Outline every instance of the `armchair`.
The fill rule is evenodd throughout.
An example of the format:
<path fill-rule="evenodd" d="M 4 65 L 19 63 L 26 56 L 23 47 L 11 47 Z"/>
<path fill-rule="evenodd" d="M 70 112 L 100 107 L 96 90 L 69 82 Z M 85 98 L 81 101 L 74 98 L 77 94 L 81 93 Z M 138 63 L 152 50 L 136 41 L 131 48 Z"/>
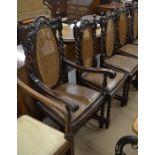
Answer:
<path fill-rule="evenodd" d="M 68 153 L 68 155 L 73 155 L 73 149 L 71 141 L 68 140 L 64 137 L 67 137 L 67 130 L 65 134 L 62 133 L 53 128 L 46 125 L 27 115 L 26 115 L 19 117 L 17 121 L 17 142 L 18 146 L 17 148 L 18 154 L 22 155 L 23 154 L 30 154 L 34 155 L 36 154 L 38 155 L 43 153 L 45 155 L 49 154 L 58 155 L 66 153 Z M 43 103 L 47 106 L 49 106 L 53 107 L 59 111 L 63 114 L 67 122 L 69 115 L 63 111 L 57 106 L 57 102 L 41 94 L 33 89 L 19 78 L 17 80 L 18 88 L 19 86 L 20 90 L 25 92 L 25 93 Z M 41 146 L 46 146 L 46 150 Z M 69 128 L 67 127 L 68 123 L 66 123 L 66 129 Z M 37 128 L 39 130 L 36 130 L 36 126 Z M 29 140 L 30 141 L 32 142 L 30 144 Z M 59 141 L 56 140 L 59 139 Z"/>
<path fill-rule="evenodd" d="M 28 36 L 27 41 L 22 45 L 24 46 L 27 63 L 28 68 L 30 73 L 29 77 L 32 83 L 34 89 L 46 96 L 57 102 L 57 105 L 61 111 L 56 109 L 53 105 L 46 105 L 41 102 L 37 102 L 38 107 L 47 115 L 59 125 L 62 131 L 68 133 L 66 138 L 73 142 L 73 136 L 80 127 L 95 113 L 100 112 L 96 117 L 100 124 L 104 123 L 104 104 L 105 96 L 98 91 L 82 86 L 68 82 L 68 77 L 66 63 L 63 59 L 64 59 L 64 52 L 62 36 L 62 23 L 60 18 L 55 20 L 54 19 L 50 21 L 46 17 L 42 17 L 37 19 L 31 27 L 24 27 L 31 30 Z M 64 113 L 68 113 L 68 117 L 67 122 L 63 114 Z"/>
<path fill-rule="evenodd" d="M 96 50 L 96 28 L 97 24 L 94 19 L 94 21 L 83 20 L 79 27 L 75 22 L 74 29 L 75 44 L 76 62 L 77 66 L 83 66 L 83 68 L 88 68 L 88 69 L 81 72 L 81 71 L 77 70 L 76 74 L 78 83 L 101 92 L 103 94 L 105 94 L 107 107 L 105 117 L 105 125 L 108 129 L 110 122 L 111 104 L 113 96 L 114 97 L 121 101 L 121 106 L 123 106 L 126 104 L 128 95 L 128 78 L 127 80 L 128 75 L 119 71 L 116 71 L 101 67 L 97 67 L 96 64 L 95 56 Z M 116 94 L 118 90 L 123 84 L 124 86 L 123 95 L 121 96 L 116 95 Z M 88 72 L 89 67 L 90 68 L 92 68 L 93 72 Z M 104 71 L 103 74 L 98 74 L 102 71 Z M 70 65 L 72 65 L 71 62 Z"/>

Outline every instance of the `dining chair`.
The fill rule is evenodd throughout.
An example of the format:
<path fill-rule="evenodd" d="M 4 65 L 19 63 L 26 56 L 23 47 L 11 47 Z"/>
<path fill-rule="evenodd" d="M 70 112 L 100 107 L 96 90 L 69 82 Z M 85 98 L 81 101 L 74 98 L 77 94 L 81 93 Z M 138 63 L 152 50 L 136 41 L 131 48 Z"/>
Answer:
<path fill-rule="evenodd" d="M 110 77 L 107 77 L 107 74 L 92 73 L 82 72 L 78 70 L 76 72 L 77 79 L 76 77 L 78 83 L 101 92 L 103 94 L 105 94 L 106 98 L 107 107 L 105 115 L 105 124 L 106 128 L 108 128 L 110 124 L 111 104 L 113 96 L 114 97 L 121 101 L 121 106 L 125 106 L 128 96 L 128 75 L 125 73 L 119 71 L 115 71 L 116 75 L 115 78 L 111 79 Z M 75 46 L 76 62 L 77 64 L 88 68 L 101 69 L 107 69 L 102 67 L 97 67 L 97 62 L 95 54 L 96 54 L 96 31 L 97 23 L 94 21 L 86 20 L 82 20 L 80 26 L 78 26 L 75 22 L 74 27 Z M 118 90 L 119 88 L 123 86 L 124 88 L 122 96 L 120 96 L 116 95 Z"/>
<path fill-rule="evenodd" d="M 32 30 L 28 35 L 27 42 L 23 45 L 25 52 L 27 65 L 29 69 L 30 74 L 29 75 L 30 80 L 34 89 L 46 96 L 53 99 L 57 102 L 57 106 L 61 109 L 62 112 L 58 111 L 55 107 L 41 103 L 42 102 L 37 102 L 38 107 L 59 126 L 61 130 L 67 133 L 67 139 L 71 140 L 73 144 L 74 142 L 73 137 L 77 130 L 90 118 L 95 114 L 95 117 L 98 121 L 101 127 L 104 122 L 104 116 L 105 96 L 101 92 L 73 83 L 69 83 L 68 79 L 68 75 L 67 68 L 69 65 L 76 69 L 85 71 L 90 72 L 95 72 L 99 73 L 103 75 L 105 74 L 113 78 L 115 77 L 115 72 L 109 69 L 100 69 L 96 70 L 92 68 L 88 69 L 74 63 L 64 58 L 64 52 L 62 34 L 62 23 L 60 18 L 51 20 L 43 17 L 37 19 L 31 27 L 25 27 Z M 68 113 L 67 122 L 61 112 Z"/>
<path fill-rule="evenodd" d="M 117 53 L 130 57 L 138 58 L 138 47 L 136 44 L 136 42 L 138 42 L 137 38 L 138 36 L 138 6 L 135 4 L 133 4 L 129 7 L 123 8 L 115 10 L 115 25 L 116 37 L 117 37 L 116 41 L 116 45 Z"/>
<path fill-rule="evenodd" d="M 120 37 L 120 44 L 123 45 L 125 44 L 126 40 L 126 32 L 125 28 L 127 27 L 121 26 L 125 23 L 123 22 L 122 24 L 122 20 L 126 19 L 125 12 L 123 11 L 120 18 L 119 23 L 117 19 L 117 17 L 118 17 L 115 12 L 112 12 L 105 15 L 100 18 L 101 34 L 101 41 L 100 45 L 101 47 L 100 62 L 100 66 L 103 67 L 108 67 L 112 69 L 116 69 L 123 72 L 126 72 L 128 75 L 129 80 L 128 87 L 130 86 L 129 82 L 130 83 L 134 77 L 136 77 L 134 81 L 135 85 L 135 86 L 138 90 L 138 59 L 136 58 L 124 55 L 118 52 L 118 41 Z M 118 24 L 120 25 L 121 31 L 118 31 Z"/>
<path fill-rule="evenodd" d="M 17 150 L 18 154 L 23 155 L 27 155 L 25 154 L 32 155 L 37 155 L 42 154 L 46 155 L 50 154 L 57 155 L 61 155 L 67 153 L 68 155 L 72 155 L 74 154 L 72 145 L 71 141 L 67 140 L 67 131 L 65 134 L 57 130 L 50 126 L 44 124 L 43 122 L 39 121 L 33 117 L 28 115 L 22 115 L 24 116 L 19 116 L 17 122 Z M 47 106 L 51 106 L 60 111 L 65 117 L 67 123 L 67 118 L 68 116 L 64 113 L 62 111 L 57 105 L 57 102 L 41 94 L 37 91 L 35 90 L 29 85 L 24 82 L 24 79 L 20 79 L 18 76 L 17 80 L 17 84 L 20 90 L 29 96 L 43 103 Z M 36 102 L 32 102 L 33 105 Z M 67 128 L 67 124 L 66 122 L 66 126 Z"/>

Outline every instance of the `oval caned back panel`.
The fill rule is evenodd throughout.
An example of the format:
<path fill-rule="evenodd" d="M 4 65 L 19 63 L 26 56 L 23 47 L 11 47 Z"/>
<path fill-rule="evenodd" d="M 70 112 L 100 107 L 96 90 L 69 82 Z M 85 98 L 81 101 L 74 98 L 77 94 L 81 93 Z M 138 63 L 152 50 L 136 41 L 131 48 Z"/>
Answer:
<path fill-rule="evenodd" d="M 81 54 L 82 56 L 83 65 L 86 67 L 92 67 L 93 59 L 93 39 L 92 32 L 91 28 L 86 28 L 83 33 L 82 48 Z"/>
<path fill-rule="evenodd" d="M 138 10 L 136 10 L 138 9 L 134 10 L 134 16 L 133 29 L 133 36 L 134 40 L 137 39 L 138 33 Z"/>
<path fill-rule="evenodd" d="M 127 34 L 127 17 L 125 13 L 123 11 L 120 15 L 119 22 L 119 41 L 121 46 L 122 46 L 126 44 Z"/>
<path fill-rule="evenodd" d="M 40 75 L 43 81 L 48 87 L 52 87 L 56 85 L 59 80 L 60 72 L 60 62 L 59 53 L 56 40 L 54 35 L 50 28 L 46 27 L 43 27 L 38 31 L 37 38 L 36 54 L 38 69 Z"/>
<path fill-rule="evenodd" d="M 112 19 L 110 18 L 107 24 L 106 35 L 106 43 L 105 41 L 106 45 L 106 49 L 107 55 L 109 57 L 113 54 L 114 44 L 114 23 Z"/>

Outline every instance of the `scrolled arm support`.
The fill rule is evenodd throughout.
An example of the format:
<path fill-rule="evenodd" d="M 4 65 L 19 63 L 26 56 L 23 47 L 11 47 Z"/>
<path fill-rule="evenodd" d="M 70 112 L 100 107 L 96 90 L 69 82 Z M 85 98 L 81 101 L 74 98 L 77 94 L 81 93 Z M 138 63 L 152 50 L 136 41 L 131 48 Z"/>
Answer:
<path fill-rule="evenodd" d="M 30 74 L 29 76 L 32 81 L 36 84 L 37 87 L 38 85 L 39 89 L 40 89 L 45 93 L 46 93 L 50 96 L 60 101 L 65 104 L 66 107 L 72 111 L 70 112 L 76 112 L 79 108 L 79 107 L 78 103 L 73 102 L 75 103 L 70 103 L 65 101 L 64 97 L 63 97 L 58 94 L 56 94 L 58 93 L 48 87 L 42 82 L 33 74 Z M 66 97 L 68 101 L 70 99 Z"/>
<path fill-rule="evenodd" d="M 114 77 L 115 79 L 116 73 L 116 72 L 110 69 L 102 68 L 87 68 L 80 65 L 78 65 L 65 58 L 62 60 L 68 65 L 79 70 L 87 72 L 91 72 L 95 73 L 106 74 L 104 75 L 109 76 L 109 78 L 113 79 Z"/>

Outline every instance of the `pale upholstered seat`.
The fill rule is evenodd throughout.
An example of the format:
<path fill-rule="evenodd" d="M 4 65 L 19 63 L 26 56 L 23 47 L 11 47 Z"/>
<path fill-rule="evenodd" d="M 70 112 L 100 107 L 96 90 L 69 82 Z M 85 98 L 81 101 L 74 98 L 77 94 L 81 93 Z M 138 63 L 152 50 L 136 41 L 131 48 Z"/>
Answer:
<path fill-rule="evenodd" d="M 90 73 L 86 73 L 88 74 L 85 74 L 81 77 L 85 80 L 88 81 L 97 86 L 101 88 L 102 90 L 103 88 L 103 84 L 104 78 L 102 74 Z M 115 88 L 116 88 L 117 85 L 121 83 L 120 82 L 124 80 L 124 78 L 125 74 L 116 71 L 116 77 L 113 79 L 112 79 L 108 77 L 107 78 L 107 83 L 106 90 L 110 92 L 111 91 Z"/>
<path fill-rule="evenodd" d="M 109 65 L 120 69 L 126 72 L 127 72 L 132 75 L 135 71 L 136 69 L 137 71 L 138 65 L 138 60 L 136 58 L 126 57 L 128 56 L 117 55 L 113 55 L 113 56 L 105 60 L 105 63 Z"/>
<path fill-rule="evenodd" d="M 36 120 L 29 116 L 25 115 L 24 115 L 17 120 L 17 146 L 18 144 L 17 150 L 17 154 L 20 155 L 52 155 L 56 153 L 67 141 L 64 137 L 64 134 L 57 130 L 42 123 L 37 120 Z"/>
<path fill-rule="evenodd" d="M 126 45 L 120 48 L 119 51 L 120 51 L 127 54 L 137 57 L 138 57 L 138 46 L 133 44 L 126 44 Z"/>

